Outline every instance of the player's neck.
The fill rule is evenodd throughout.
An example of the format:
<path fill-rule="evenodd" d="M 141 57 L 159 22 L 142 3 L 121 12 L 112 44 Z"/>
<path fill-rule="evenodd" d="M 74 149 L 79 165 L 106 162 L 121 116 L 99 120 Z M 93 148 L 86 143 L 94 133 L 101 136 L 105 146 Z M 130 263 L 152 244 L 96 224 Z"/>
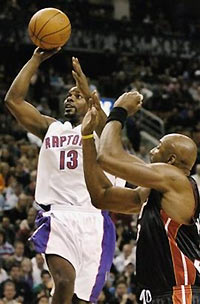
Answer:
<path fill-rule="evenodd" d="M 71 123 L 73 128 L 74 128 L 79 125 L 82 123 L 80 122 L 72 123 L 71 121 Z"/>
<path fill-rule="evenodd" d="M 187 169 L 183 170 L 183 171 L 186 176 L 190 176 L 191 173 L 190 170 Z"/>
<path fill-rule="evenodd" d="M 184 175 L 189 176 L 191 173 L 191 171 L 188 165 L 185 164 L 177 159 L 173 164 L 173 165 L 181 170 L 184 174 Z"/>
<path fill-rule="evenodd" d="M 71 124 L 73 128 L 81 124 L 83 120 L 83 118 L 81 117 L 76 117 L 72 118 L 66 119 L 67 122 L 68 120 Z"/>
<path fill-rule="evenodd" d="M 185 174 L 183 175 L 190 176 L 191 173 L 189 169 L 185 167 L 179 166 L 180 167 L 176 166 Z"/>

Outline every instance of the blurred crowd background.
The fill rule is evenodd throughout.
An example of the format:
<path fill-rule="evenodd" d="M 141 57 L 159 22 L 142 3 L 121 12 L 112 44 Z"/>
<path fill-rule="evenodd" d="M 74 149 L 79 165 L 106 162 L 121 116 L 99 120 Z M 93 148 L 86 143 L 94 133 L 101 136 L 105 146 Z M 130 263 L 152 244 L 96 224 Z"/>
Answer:
<path fill-rule="evenodd" d="M 3 102 L 6 92 L 17 73 L 33 53 L 34 47 L 28 36 L 27 27 L 31 16 L 38 10 L 45 7 L 55 7 L 65 12 L 71 20 L 72 32 L 70 40 L 60 53 L 48 61 L 42 64 L 38 72 L 32 79 L 27 99 L 43 113 L 61 119 L 63 118 L 62 103 L 69 89 L 74 83 L 71 73 L 72 68 L 71 61 L 72 56 L 78 57 L 92 89 L 97 89 L 101 98 L 115 99 L 124 92 L 130 90 L 139 90 L 144 96 L 144 109 L 160 118 L 164 126 L 164 133 L 178 132 L 191 136 L 198 146 L 198 158 L 192 172 L 200 188 L 200 41 L 200 2 L 191 0 L 174 1 L 144 0 L 115 0 L 111 1 L 85 0 L 60 0 L 54 1 L 6 0 L 1 3 L 0 22 L 0 154 L 0 304 L 5 303 L 45 304 L 49 302 L 52 281 L 43 257 L 35 252 L 28 240 L 35 228 L 36 207 L 34 201 L 34 194 L 37 171 L 38 154 L 41 142 L 19 126 L 5 108 Z M 135 248 L 137 215 L 130 216 L 111 214 L 116 226 L 117 242 L 114 262 L 103 291 L 97 303 L 126 304 L 137 304 L 135 296 Z M 132 117 L 127 122 L 124 137 L 124 147 L 149 163 L 148 148 L 141 140 L 142 126 L 139 119 Z"/>

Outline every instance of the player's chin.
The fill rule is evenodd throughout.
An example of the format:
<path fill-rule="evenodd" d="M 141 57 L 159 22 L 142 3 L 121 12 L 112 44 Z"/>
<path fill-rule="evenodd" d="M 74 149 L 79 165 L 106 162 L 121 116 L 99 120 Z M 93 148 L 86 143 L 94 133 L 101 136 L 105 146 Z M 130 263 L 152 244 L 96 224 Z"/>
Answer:
<path fill-rule="evenodd" d="M 76 109 L 74 108 L 70 109 L 66 109 L 64 113 L 64 115 L 66 118 L 70 118 L 75 116 L 76 114 Z"/>

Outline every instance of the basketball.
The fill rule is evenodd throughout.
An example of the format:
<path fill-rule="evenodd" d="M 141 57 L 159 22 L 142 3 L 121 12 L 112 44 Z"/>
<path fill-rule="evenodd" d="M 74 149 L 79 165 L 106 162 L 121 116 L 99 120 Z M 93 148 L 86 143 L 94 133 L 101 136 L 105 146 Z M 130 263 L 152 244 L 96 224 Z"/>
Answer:
<path fill-rule="evenodd" d="M 71 24 L 69 19 L 65 13 L 58 9 L 54 8 L 46 8 L 40 10 L 33 15 L 30 21 L 28 26 L 28 30 L 30 38 L 35 45 L 43 49 L 52 49 L 63 46 L 70 38 L 71 30 Z"/>

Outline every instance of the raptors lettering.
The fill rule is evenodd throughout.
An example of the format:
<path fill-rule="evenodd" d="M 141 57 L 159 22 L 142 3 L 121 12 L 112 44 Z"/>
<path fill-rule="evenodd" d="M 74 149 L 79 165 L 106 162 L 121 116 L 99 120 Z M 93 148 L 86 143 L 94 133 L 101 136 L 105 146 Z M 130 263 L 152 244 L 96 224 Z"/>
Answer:
<path fill-rule="evenodd" d="M 53 148 L 63 147 L 71 145 L 75 145 L 80 146 L 82 145 L 82 141 L 80 136 L 76 134 L 77 135 L 60 136 L 53 136 L 45 138 L 45 145 L 46 149 Z"/>

